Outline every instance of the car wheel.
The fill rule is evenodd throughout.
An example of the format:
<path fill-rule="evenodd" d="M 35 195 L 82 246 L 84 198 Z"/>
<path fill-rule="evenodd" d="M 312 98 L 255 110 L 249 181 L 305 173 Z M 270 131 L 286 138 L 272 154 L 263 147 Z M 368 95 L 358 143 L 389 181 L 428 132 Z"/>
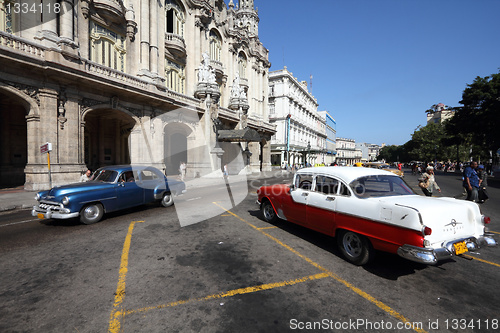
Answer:
<path fill-rule="evenodd" d="M 99 203 L 93 203 L 87 205 L 81 210 L 80 215 L 80 221 L 85 224 L 91 224 L 99 222 L 102 218 L 104 213 L 103 206 Z"/>
<path fill-rule="evenodd" d="M 261 211 L 265 221 L 272 223 L 276 222 L 278 219 L 278 218 L 270 201 L 266 200 L 262 203 L 261 207 Z"/>
<path fill-rule="evenodd" d="M 173 195 L 170 193 L 164 193 L 164 194 L 161 201 L 161 205 L 164 207 L 168 207 L 173 205 L 174 204 Z"/>
<path fill-rule="evenodd" d="M 350 262 L 356 265 L 364 265 L 372 259 L 374 251 L 370 243 L 366 237 L 350 231 L 341 231 L 337 236 L 337 243 L 340 250 L 346 259 Z"/>

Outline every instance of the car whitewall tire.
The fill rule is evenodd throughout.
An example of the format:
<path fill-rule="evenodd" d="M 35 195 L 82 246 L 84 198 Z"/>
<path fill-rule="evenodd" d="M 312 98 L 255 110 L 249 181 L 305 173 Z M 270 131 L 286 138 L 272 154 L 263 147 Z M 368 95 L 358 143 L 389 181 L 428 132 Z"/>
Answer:
<path fill-rule="evenodd" d="M 81 210 L 80 215 L 80 221 L 85 224 L 93 224 L 98 222 L 102 219 L 104 212 L 103 206 L 99 203 L 92 203 L 87 205 Z"/>
<path fill-rule="evenodd" d="M 173 205 L 174 204 L 173 195 L 170 193 L 165 193 L 162 198 L 161 203 L 162 206 L 164 207 L 168 207 Z"/>

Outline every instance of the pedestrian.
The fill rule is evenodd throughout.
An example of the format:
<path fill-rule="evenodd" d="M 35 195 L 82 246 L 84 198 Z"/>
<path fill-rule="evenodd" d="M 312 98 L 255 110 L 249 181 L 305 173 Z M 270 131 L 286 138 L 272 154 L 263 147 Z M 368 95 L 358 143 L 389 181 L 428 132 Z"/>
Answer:
<path fill-rule="evenodd" d="M 82 175 L 81 176 L 79 180 L 79 182 L 86 182 L 90 180 L 91 180 L 91 171 L 90 169 L 86 169 L 88 170 Z"/>
<path fill-rule="evenodd" d="M 467 195 L 466 200 L 475 202 L 478 201 L 478 192 L 480 184 L 480 180 L 476 170 L 479 164 L 475 161 L 472 161 L 469 166 L 465 168 L 464 173 L 463 187 L 466 189 Z"/>
<path fill-rule="evenodd" d="M 186 171 L 187 167 L 185 162 L 181 162 L 179 169 L 180 177 L 181 180 L 184 181 L 186 175 Z"/>
<path fill-rule="evenodd" d="M 484 203 L 489 197 L 486 190 L 487 184 L 488 173 L 484 166 L 485 165 L 479 165 L 477 171 L 480 182 L 478 193 L 478 202 L 480 203 Z"/>
<path fill-rule="evenodd" d="M 433 189 L 435 189 L 439 192 L 441 193 L 441 190 L 437 183 L 435 179 L 434 169 L 432 166 L 428 166 L 422 176 L 419 180 L 419 187 L 421 187 L 423 192 L 426 196 L 432 196 Z"/>
<path fill-rule="evenodd" d="M 223 168 L 223 174 L 224 178 L 228 178 L 228 167 L 226 163 Z"/>

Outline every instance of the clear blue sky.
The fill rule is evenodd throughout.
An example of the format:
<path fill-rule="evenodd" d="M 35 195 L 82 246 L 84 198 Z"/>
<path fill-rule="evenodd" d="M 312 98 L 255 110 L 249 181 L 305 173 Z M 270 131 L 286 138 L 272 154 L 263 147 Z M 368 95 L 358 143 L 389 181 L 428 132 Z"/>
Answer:
<path fill-rule="evenodd" d="M 259 12 L 259 37 L 264 46 L 270 50 L 271 71 L 287 67 L 299 81 L 309 81 L 312 74 L 312 92 L 319 104 L 319 110 L 328 110 L 337 122 L 337 136 L 375 144 L 403 144 L 411 139 L 411 135 L 418 126 L 426 124 L 426 111 L 432 104 L 443 103 L 450 106 L 459 106 L 463 90 L 478 76 L 483 77 L 500 71 L 500 0 L 254 0 Z"/>

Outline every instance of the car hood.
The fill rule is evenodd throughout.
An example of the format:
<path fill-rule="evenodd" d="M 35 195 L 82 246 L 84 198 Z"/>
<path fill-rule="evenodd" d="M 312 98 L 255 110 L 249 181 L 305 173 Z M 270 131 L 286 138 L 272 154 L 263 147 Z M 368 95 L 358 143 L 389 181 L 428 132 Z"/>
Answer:
<path fill-rule="evenodd" d="M 74 183 L 61 186 L 57 186 L 51 189 L 43 199 L 47 199 L 48 200 L 80 192 L 84 192 L 100 190 L 109 188 L 114 186 L 114 183 L 109 183 L 97 181 L 91 181 L 87 182 Z"/>

